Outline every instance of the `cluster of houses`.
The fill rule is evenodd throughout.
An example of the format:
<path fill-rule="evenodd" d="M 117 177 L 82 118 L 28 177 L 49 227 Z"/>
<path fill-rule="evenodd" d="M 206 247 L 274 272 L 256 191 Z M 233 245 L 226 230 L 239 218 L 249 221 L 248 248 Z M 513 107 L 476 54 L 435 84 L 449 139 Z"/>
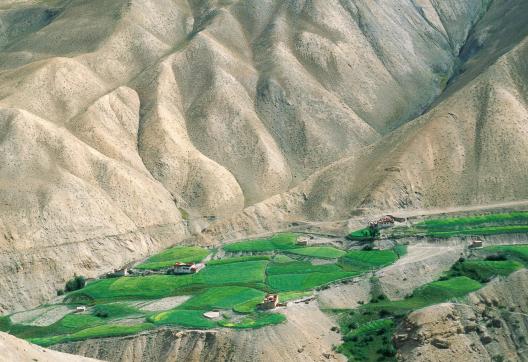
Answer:
<path fill-rule="evenodd" d="M 188 263 L 176 262 L 174 265 L 168 268 L 157 270 L 145 270 L 122 268 L 124 269 L 116 269 L 112 272 L 106 274 L 104 278 L 116 278 L 130 276 L 144 276 L 154 274 L 167 274 L 176 275 L 189 274 L 193 274 L 197 273 L 205 267 L 205 264 L 201 263 Z"/>
<path fill-rule="evenodd" d="M 201 263 L 186 263 L 176 262 L 173 267 L 169 268 L 166 272 L 168 274 L 178 275 L 181 274 L 193 274 L 197 273 L 205 267 L 205 264 Z"/>
<path fill-rule="evenodd" d="M 395 222 L 396 221 L 394 217 L 389 215 L 387 215 L 375 220 L 369 221 L 368 223 L 368 227 L 372 229 L 379 229 L 388 228 L 394 226 Z"/>

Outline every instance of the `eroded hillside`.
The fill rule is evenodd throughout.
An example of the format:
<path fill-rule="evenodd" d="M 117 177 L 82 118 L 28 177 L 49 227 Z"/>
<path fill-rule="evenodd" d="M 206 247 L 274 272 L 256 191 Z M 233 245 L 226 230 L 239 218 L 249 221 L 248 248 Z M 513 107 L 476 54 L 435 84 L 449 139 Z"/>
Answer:
<path fill-rule="evenodd" d="M 472 29 L 487 10 L 489 2 L 477 0 L 455 1 L 373 2 L 343 1 L 151 1 L 25 1 L 4 2 L 0 10 L 0 171 L 0 208 L 1 280 L 5 292 L 1 294 L 0 306 L 6 310 L 37 304 L 53 295 L 74 272 L 90 277 L 182 239 L 204 227 L 200 216 L 225 217 L 296 186 L 317 170 L 345 157 L 359 157 L 366 146 L 382 149 L 387 140 L 376 141 L 423 111 L 439 96 L 458 67 L 460 54 Z M 355 190 L 344 190 L 342 201 L 357 199 L 358 182 L 351 182 Z M 434 188 L 425 186 L 421 192 L 434 203 Z M 414 178 L 402 178 L 399 184 L 411 189 Z M 524 141 L 519 140 L 511 153 L 524 149 Z M 525 176 L 521 171 L 504 182 L 511 182 Z M 468 199 L 451 198 L 451 203 L 466 203 Z M 327 196 L 331 202 L 334 193 L 330 182 Z M 334 213 L 309 211 L 309 216 Z M 514 191 L 512 196 L 522 196 L 524 191 Z M 395 134 L 413 134 L 402 129 Z M 368 205 L 379 205 L 375 198 Z M 382 154 L 394 152 L 388 147 Z"/>

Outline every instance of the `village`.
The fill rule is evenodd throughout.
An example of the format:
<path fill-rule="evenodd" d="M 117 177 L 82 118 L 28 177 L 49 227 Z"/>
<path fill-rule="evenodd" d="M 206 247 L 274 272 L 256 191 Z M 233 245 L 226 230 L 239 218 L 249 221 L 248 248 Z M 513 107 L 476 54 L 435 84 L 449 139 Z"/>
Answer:
<path fill-rule="evenodd" d="M 343 292 L 344 303 L 364 288 L 375 292 L 374 284 L 403 257 L 406 264 L 422 257 L 421 250 L 450 253 L 450 245 L 455 245 L 456 255 L 442 267 L 450 269 L 431 283 L 431 297 L 427 287 L 414 298 L 412 294 L 397 303 L 407 303 L 409 312 L 416 305 L 424 306 L 433 301 L 442 302 L 435 293 L 439 285 L 446 285 L 446 299 L 454 289 L 467 291 L 478 289 L 498 273 L 508 273 L 523 266 L 523 246 L 509 247 L 484 246 L 490 234 L 524 231 L 528 222 L 528 212 L 511 212 L 499 214 L 464 215 L 434 219 L 429 217 L 405 218 L 387 214 L 374 218 L 364 218 L 354 223 L 353 227 L 363 227 L 344 236 L 333 236 L 329 233 L 307 230 L 284 232 L 252 239 L 237 240 L 210 248 L 193 245 L 178 245 L 84 283 L 84 278 L 75 276 L 81 283 L 68 283 L 77 287 L 58 294 L 55 304 L 47 305 L 0 320 L 0 328 L 16 326 L 16 333 L 42 346 L 80 339 L 99 338 L 112 334 L 127 335 L 164 326 L 187 329 L 204 329 L 227 328 L 237 329 L 258 328 L 285 323 L 294 311 L 334 300 L 333 294 Z M 361 298 L 361 306 L 391 310 L 390 296 L 380 291 Z M 379 320 L 388 321 L 396 315 L 379 315 L 374 313 L 367 323 L 359 316 L 350 316 L 355 323 L 341 323 L 339 328 L 347 333 L 360 333 L 349 326 L 363 323 L 367 327 Z M 49 321 L 38 335 L 27 333 L 24 325 L 34 319 L 36 314 Z M 345 348 L 366 348 L 359 342 L 345 340 Z M 383 329 L 376 338 L 388 337 L 389 330 Z M 399 283 L 412 285 L 414 278 L 406 278 Z M 394 273 L 385 284 L 391 288 L 390 278 L 400 275 Z M 506 265 L 507 269 L 497 269 L 497 263 Z"/>

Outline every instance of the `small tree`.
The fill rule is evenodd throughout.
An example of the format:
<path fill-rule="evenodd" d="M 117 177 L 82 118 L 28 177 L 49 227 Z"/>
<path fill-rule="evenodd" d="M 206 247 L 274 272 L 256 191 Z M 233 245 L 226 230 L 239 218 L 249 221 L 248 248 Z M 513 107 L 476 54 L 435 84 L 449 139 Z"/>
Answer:
<path fill-rule="evenodd" d="M 68 293 L 69 292 L 81 289 L 86 285 L 86 281 L 85 277 L 81 276 L 74 275 L 74 278 L 73 278 L 66 283 L 65 289 Z"/>

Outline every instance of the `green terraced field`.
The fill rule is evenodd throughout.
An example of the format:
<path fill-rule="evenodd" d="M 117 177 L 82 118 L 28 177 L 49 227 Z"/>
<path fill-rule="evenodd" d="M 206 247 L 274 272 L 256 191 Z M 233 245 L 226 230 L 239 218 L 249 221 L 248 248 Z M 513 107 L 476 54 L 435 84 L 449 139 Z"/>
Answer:
<path fill-rule="evenodd" d="M 237 322 L 226 321 L 226 320 L 219 321 L 219 325 L 225 327 L 239 329 L 258 328 L 266 326 L 279 324 L 285 321 L 286 317 L 282 314 L 274 313 L 257 313 L 250 315 Z"/>
<path fill-rule="evenodd" d="M 517 270 L 521 269 L 524 265 L 518 262 L 509 260 L 501 261 L 479 260 L 469 260 L 457 263 L 452 267 L 451 274 L 453 276 L 463 275 L 482 282 L 488 282 L 492 277 L 499 276 L 506 276 Z"/>
<path fill-rule="evenodd" d="M 296 291 L 292 291 L 294 292 L 283 292 L 279 293 L 279 300 L 282 304 L 282 302 L 286 302 L 307 297 L 313 294 L 311 291 L 300 291 L 302 292 Z"/>
<path fill-rule="evenodd" d="M 193 310 L 175 309 L 170 311 L 162 312 L 150 317 L 149 321 L 157 325 L 175 325 L 188 328 L 201 329 L 208 329 L 213 328 L 217 326 L 216 322 L 212 321 L 208 319 L 203 316 L 204 310 Z"/>
<path fill-rule="evenodd" d="M 343 271 L 338 265 L 334 264 L 313 265 L 309 262 L 293 261 L 294 262 L 282 263 L 270 263 L 267 270 L 267 275 L 288 274 L 298 274 L 321 273 L 338 273 Z"/>
<path fill-rule="evenodd" d="M 370 251 L 351 251 L 345 254 L 341 259 L 341 264 L 345 270 L 361 272 L 367 271 L 374 268 L 379 268 L 390 264 L 396 261 L 398 257 L 396 253 L 392 250 L 372 250 Z"/>
<path fill-rule="evenodd" d="M 226 245 L 226 249 L 235 252 L 259 252 L 273 251 L 275 255 L 252 255 L 212 260 L 198 274 L 184 275 L 167 275 L 163 274 L 103 279 L 92 282 L 82 289 L 66 294 L 65 303 L 85 304 L 90 308 L 87 314 L 69 314 L 59 321 L 47 327 L 37 327 L 12 324 L 9 317 L 0 317 L 0 329 L 44 346 L 78 340 L 132 334 L 161 325 L 173 325 L 183 328 L 214 328 L 220 326 L 239 329 L 254 328 L 281 323 L 285 320 L 285 315 L 255 311 L 267 292 L 279 292 L 282 302 L 313 294 L 311 290 L 332 282 L 357 275 L 361 272 L 385 265 L 396 259 L 394 251 L 357 251 L 348 253 L 332 247 L 301 247 L 296 245 L 296 234 L 281 233 L 266 239 L 252 240 Z M 178 261 L 201 261 L 207 254 L 206 249 L 190 247 L 175 247 L 149 258 L 141 267 L 146 268 L 163 267 Z M 155 313 L 141 311 L 124 301 L 136 301 L 153 300 L 178 295 L 189 295 L 189 299 L 177 308 Z M 232 318 L 216 322 L 203 318 L 203 313 L 214 309 L 231 311 Z M 328 264 L 314 265 L 310 262 L 297 259 L 316 258 L 338 259 L 339 263 L 332 262 Z M 130 326 L 116 324 L 116 319 L 137 318 L 138 324 Z M 343 265 L 349 267 L 345 271 Z"/>
<path fill-rule="evenodd" d="M 299 248 L 291 250 L 287 252 L 298 255 L 324 259 L 332 259 L 339 258 L 347 253 L 343 251 L 332 247 L 308 247 L 304 248 Z"/>
<path fill-rule="evenodd" d="M 411 227 L 397 227 L 392 230 L 392 237 L 401 237 L 424 236 L 436 238 L 447 238 L 461 236 L 477 236 L 507 234 L 528 233 L 528 211 L 515 211 L 508 213 L 477 215 L 462 217 L 440 218 L 427 220 L 417 223 Z"/>
<path fill-rule="evenodd" d="M 93 314 L 99 317 L 112 319 L 135 315 L 140 315 L 144 314 L 137 309 L 126 304 L 122 303 L 111 303 L 107 304 L 99 304 L 94 307 Z"/>
<path fill-rule="evenodd" d="M 333 281 L 351 277 L 358 274 L 344 271 L 336 264 L 313 265 L 309 262 L 294 261 L 290 262 L 277 263 L 273 262 L 269 264 L 267 271 L 268 278 L 267 282 L 271 289 L 282 292 L 293 291 L 303 291 L 323 285 Z"/>
<path fill-rule="evenodd" d="M 206 249 L 199 247 L 178 246 L 166 250 L 149 258 L 143 263 L 136 266 L 139 269 L 150 269 L 154 270 L 171 266 L 176 262 L 201 262 L 209 253 Z"/>
<path fill-rule="evenodd" d="M 72 334 L 54 336 L 52 337 L 30 339 L 30 342 L 36 344 L 46 347 L 54 344 L 68 342 L 78 341 L 86 339 L 98 338 L 102 338 L 122 336 L 139 333 L 140 332 L 154 327 L 154 325 L 149 323 L 141 323 L 133 326 L 121 325 L 113 325 L 109 324 L 88 328 Z"/>
<path fill-rule="evenodd" d="M 501 226 L 479 227 L 475 227 L 456 230 L 448 231 L 434 231 L 428 230 L 425 235 L 430 237 L 441 238 L 448 238 L 458 236 L 472 236 L 506 234 L 524 233 L 528 233 L 528 225 L 511 225 L 507 226 Z"/>
<path fill-rule="evenodd" d="M 229 244 L 224 245 L 223 249 L 228 252 L 266 252 L 291 249 L 298 247 L 296 244 L 297 235 L 292 233 L 279 233 L 267 238 L 250 240 Z"/>
<path fill-rule="evenodd" d="M 201 293 L 196 295 L 179 307 L 182 309 L 230 309 L 239 304 L 249 301 L 256 300 L 261 301 L 265 295 L 265 292 L 251 288 L 230 286 L 228 287 L 217 287 L 208 289 Z"/>
<path fill-rule="evenodd" d="M 229 258 L 212 260 L 207 263 L 207 266 L 212 266 L 228 264 L 243 262 L 250 261 L 269 261 L 272 257 L 268 255 L 258 255 L 256 256 L 248 256 Z"/>
<path fill-rule="evenodd" d="M 48 326 L 34 326 L 19 324 L 12 324 L 9 317 L 5 317 L 1 323 L 0 330 L 5 331 L 24 339 L 42 337 L 46 337 L 65 334 L 74 333 L 83 329 L 103 324 L 105 323 L 103 320 L 94 316 L 83 314 L 69 314 L 60 320 Z"/>
<path fill-rule="evenodd" d="M 485 224 L 512 224 L 519 223 L 528 224 L 528 211 L 513 211 L 515 212 L 471 216 L 465 217 L 460 217 L 426 220 L 415 225 L 418 227 L 423 227 L 429 229 L 450 229 L 465 228 L 469 226 L 473 226 Z"/>
<path fill-rule="evenodd" d="M 349 278 L 358 274 L 341 271 L 339 272 L 334 272 L 324 273 L 318 272 L 303 274 L 286 274 L 270 275 L 268 278 L 268 285 L 274 290 L 279 292 L 294 291 L 303 291 L 315 288 L 337 280 Z"/>
<path fill-rule="evenodd" d="M 102 301 L 125 299 L 157 299 L 177 295 L 183 295 L 206 288 L 222 285 L 264 285 L 267 261 L 258 260 L 253 261 L 215 265 L 207 267 L 197 274 L 176 276 L 166 275 L 156 275 L 140 277 L 125 277 L 113 279 L 105 279 L 91 283 L 84 288 L 71 294 L 70 299 L 74 300 L 80 296 L 88 296 L 91 300 Z"/>
<path fill-rule="evenodd" d="M 500 253 L 516 257 L 528 263 L 528 245 L 524 244 L 525 245 L 499 245 L 486 247 L 482 249 L 483 252 L 492 253 Z"/>

